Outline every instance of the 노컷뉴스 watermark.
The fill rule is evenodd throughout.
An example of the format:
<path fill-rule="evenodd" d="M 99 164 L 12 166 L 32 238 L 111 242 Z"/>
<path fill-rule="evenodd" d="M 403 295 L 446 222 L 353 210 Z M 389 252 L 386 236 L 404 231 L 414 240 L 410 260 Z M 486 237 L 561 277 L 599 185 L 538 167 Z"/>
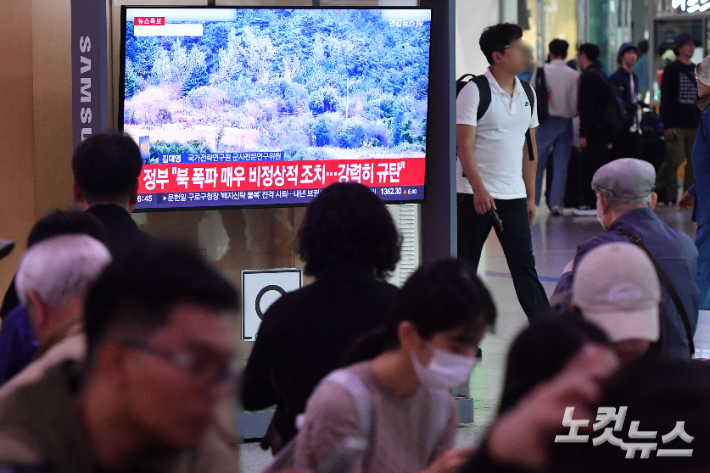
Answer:
<path fill-rule="evenodd" d="M 622 432 L 628 406 L 623 406 L 616 409 L 612 407 L 599 407 L 597 412 L 596 421 L 593 425 L 593 432 L 602 431 L 601 434 L 592 439 L 593 446 L 599 446 L 606 442 L 625 451 L 627 459 L 637 458 L 635 452 L 641 452 L 638 458 L 645 459 L 649 458 L 654 451 L 656 457 L 692 457 L 692 448 L 684 449 L 676 449 L 658 448 L 678 438 L 689 444 L 695 439 L 685 431 L 685 421 L 677 421 L 675 427 L 669 432 L 661 436 L 658 442 L 658 431 L 640 431 L 640 421 L 630 421 L 628 435 L 629 439 L 638 440 L 633 442 L 626 442 L 615 436 L 614 432 Z M 567 407 L 561 424 L 570 429 L 568 434 L 555 436 L 555 443 L 585 443 L 589 441 L 590 435 L 579 434 L 579 428 L 588 427 L 590 419 L 573 419 L 574 407 Z M 613 420 L 613 427 L 609 426 Z"/>

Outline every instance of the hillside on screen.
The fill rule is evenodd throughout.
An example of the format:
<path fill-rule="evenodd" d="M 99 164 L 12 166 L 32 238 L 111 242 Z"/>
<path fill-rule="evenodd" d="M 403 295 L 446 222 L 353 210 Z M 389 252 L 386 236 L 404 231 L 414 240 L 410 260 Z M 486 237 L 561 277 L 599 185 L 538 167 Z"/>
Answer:
<path fill-rule="evenodd" d="M 391 21 L 384 10 L 237 9 L 234 21 L 180 21 L 176 24 L 202 24 L 201 36 L 135 36 L 136 21 L 130 20 L 126 23 L 124 130 L 142 144 L 146 163 L 157 163 L 165 154 L 241 152 L 280 152 L 287 161 L 411 157 L 424 157 L 426 144 L 430 22 L 426 21 Z"/>

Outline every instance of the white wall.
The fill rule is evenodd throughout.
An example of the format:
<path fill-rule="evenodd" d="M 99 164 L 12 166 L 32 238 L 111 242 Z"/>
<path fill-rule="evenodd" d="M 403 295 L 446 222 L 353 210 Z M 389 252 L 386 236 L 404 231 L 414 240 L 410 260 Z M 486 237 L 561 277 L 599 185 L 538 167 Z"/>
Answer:
<path fill-rule="evenodd" d="M 498 23 L 500 18 L 500 0 L 456 0 L 456 76 L 459 77 L 466 73 L 472 73 L 478 75 L 484 73 L 488 64 L 478 45 L 480 35 L 485 27 Z"/>

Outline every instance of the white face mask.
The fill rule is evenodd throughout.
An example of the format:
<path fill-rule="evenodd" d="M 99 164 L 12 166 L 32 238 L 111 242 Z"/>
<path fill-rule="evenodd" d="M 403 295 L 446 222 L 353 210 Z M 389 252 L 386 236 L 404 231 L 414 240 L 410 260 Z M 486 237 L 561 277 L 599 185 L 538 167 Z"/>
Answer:
<path fill-rule="evenodd" d="M 424 366 L 416 355 L 414 351 L 410 352 L 415 372 L 419 381 L 423 386 L 435 388 L 448 389 L 453 389 L 467 382 L 473 369 L 476 364 L 476 358 L 451 353 L 447 351 L 436 348 L 427 343 L 427 347 L 432 350 L 434 354 L 428 365 Z"/>

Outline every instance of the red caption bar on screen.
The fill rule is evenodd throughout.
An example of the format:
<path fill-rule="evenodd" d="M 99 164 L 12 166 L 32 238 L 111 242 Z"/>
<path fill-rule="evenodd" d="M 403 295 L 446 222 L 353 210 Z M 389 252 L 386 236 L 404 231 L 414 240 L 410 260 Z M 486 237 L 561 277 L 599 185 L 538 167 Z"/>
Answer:
<path fill-rule="evenodd" d="M 165 17 L 134 17 L 134 25 L 140 25 L 147 26 L 152 25 L 159 26 L 165 25 Z"/>
<path fill-rule="evenodd" d="M 242 190 L 247 191 L 285 189 L 320 189 L 336 182 L 358 182 L 370 187 L 399 186 L 423 186 L 425 177 L 425 158 L 407 158 L 402 159 L 350 160 L 274 162 L 224 163 L 207 165 L 203 164 L 173 164 L 145 165 L 140 183 L 139 194 L 159 192 L 192 192 Z"/>

